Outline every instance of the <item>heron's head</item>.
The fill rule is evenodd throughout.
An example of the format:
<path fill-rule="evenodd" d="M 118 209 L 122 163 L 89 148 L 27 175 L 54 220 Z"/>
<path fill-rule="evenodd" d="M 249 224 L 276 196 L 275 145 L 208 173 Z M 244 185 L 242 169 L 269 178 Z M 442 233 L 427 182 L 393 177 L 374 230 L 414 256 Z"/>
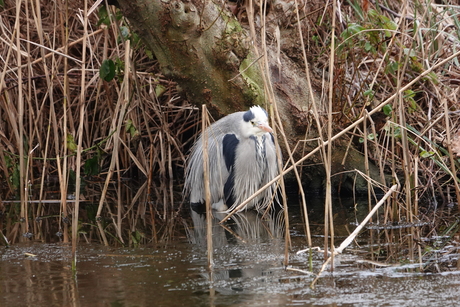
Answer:
<path fill-rule="evenodd" d="M 258 106 L 252 106 L 248 111 L 244 113 L 243 118 L 243 133 L 247 135 L 248 137 L 253 135 L 256 136 L 261 136 L 268 132 L 272 132 L 272 128 L 268 125 L 268 116 L 266 111 L 262 107 Z"/>

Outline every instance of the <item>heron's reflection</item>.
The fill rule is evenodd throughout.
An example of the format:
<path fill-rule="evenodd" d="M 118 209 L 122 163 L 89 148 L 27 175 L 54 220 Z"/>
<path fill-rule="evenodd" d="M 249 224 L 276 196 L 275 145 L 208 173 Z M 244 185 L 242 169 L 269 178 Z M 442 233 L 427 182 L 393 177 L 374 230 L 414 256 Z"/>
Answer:
<path fill-rule="evenodd" d="M 212 225 L 213 256 L 214 264 L 212 272 L 203 273 L 202 276 L 208 280 L 212 280 L 214 289 L 223 295 L 242 291 L 247 292 L 259 287 L 260 282 L 265 283 L 272 279 L 276 280 L 276 272 L 283 271 L 284 243 L 284 212 L 280 211 L 263 214 L 250 210 L 236 213 L 229 219 L 224 222 L 220 223 L 227 214 L 219 212 L 213 210 Z M 206 228 L 206 214 L 191 211 L 194 227 L 192 233 L 192 241 L 199 246 L 202 251 L 206 250 L 207 243 Z"/>
<path fill-rule="evenodd" d="M 218 212 L 212 209 L 212 233 L 213 247 L 216 248 L 227 246 L 229 244 L 244 244 L 267 243 L 273 240 L 278 240 L 283 238 L 284 232 L 284 218 L 283 211 L 272 211 L 263 214 L 252 210 L 242 211 L 231 216 L 231 218 L 222 223 L 221 222 L 228 214 L 224 212 Z M 206 214 L 196 212 L 191 209 L 191 214 L 194 225 L 191 238 L 193 243 L 206 247 L 207 238 L 206 223 Z"/>

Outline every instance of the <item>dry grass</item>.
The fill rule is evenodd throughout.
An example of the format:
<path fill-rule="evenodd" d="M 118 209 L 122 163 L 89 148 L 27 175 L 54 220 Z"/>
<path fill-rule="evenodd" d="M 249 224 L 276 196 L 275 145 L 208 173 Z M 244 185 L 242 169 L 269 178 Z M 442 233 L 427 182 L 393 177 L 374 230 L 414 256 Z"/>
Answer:
<path fill-rule="evenodd" d="M 333 90 L 328 98 L 334 101 L 327 118 L 315 114 L 318 131 L 326 131 L 330 117 L 343 128 L 336 135 L 327 137 L 331 142 L 351 128 L 350 143 L 354 142 L 370 162 L 378 166 L 381 173 L 380 184 L 369 180 L 369 206 L 376 197 L 372 189 L 395 183 L 400 184 L 400 193 L 385 205 L 384 212 L 372 221 L 383 226 L 373 234 L 377 242 L 393 242 L 393 238 L 400 238 L 400 250 L 382 247 L 376 255 L 387 261 L 400 261 L 405 257 L 411 261 L 419 261 L 421 270 L 430 253 L 423 252 L 423 247 L 428 247 L 424 238 L 441 233 L 449 238 L 455 235 L 458 226 L 447 228 L 451 230 L 445 233 L 445 219 L 436 219 L 446 213 L 438 208 L 457 207 L 460 194 L 458 173 L 459 161 L 455 153 L 458 147 L 459 111 L 458 88 L 459 64 L 458 60 L 460 39 L 458 25 L 459 6 L 437 4 L 427 1 L 389 1 L 377 7 L 368 1 L 349 1 L 340 7 L 334 2 L 330 2 L 334 7 L 325 8 L 325 17 L 321 23 L 310 23 L 310 35 L 314 38 L 307 47 L 315 57 L 314 65 L 333 81 L 322 84 L 322 91 L 333 83 Z M 382 225 L 402 225 L 397 237 L 393 229 Z M 339 16 L 337 26 L 331 32 L 332 16 Z M 392 174 L 391 182 L 386 181 L 383 173 Z M 457 225 L 454 214 L 451 218 L 451 225 Z M 336 37 L 337 47 L 332 41 L 330 37 Z M 330 161 L 326 159 L 324 163 L 327 168 Z M 328 61 L 335 56 L 335 62 Z M 408 253 L 401 255 L 402 249 Z M 364 176 L 370 177 L 368 171 Z M 333 15 L 333 8 L 337 9 Z"/>
<path fill-rule="evenodd" d="M 95 217 L 101 221 L 107 216 L 116 216 L 111 219 L 118 240 L 127 244 L 135 227 L 127 219 L 134 212 L 145 219 L 146 210 L 154 216 L 143 221 L 153 224 L 158 215 L 164 221 L 180 209 L 177 194 L 182 189 L 173 187 L 173 180 L 180 176 L 184 161 L 184 145 L 191 141 L 194 133 L 193 123 L 198 123 L 197 113 L 177 92 L 175 83 L 166 79 L 160 74 L 156 63 L 133 33 L 129 33 L 125 19 L 115 19 L 116 13 L 112 6 L 111 22 L 98 26 L 98 9 L 91 0 L 86 7 L 88 14 L 84 14 L 85 2 L 79 1 L 70 3 L 45 1 L 35 2 L 7 1 L 1 13 L 0 84 L 0 115 L 2 119 L 0 130 L 0 159 L 3 199 L 18 198 L 22 204 L 19 208 L 11 207 L 12 213 L 16 212 L 22 218 L 19 233 L 38 233 L 28 229 L 36 226 L 33 218 L 51 215 L 60 216 L 58 228 L 64 241 L 69 241 L 66 219 L 78 212 L 67 200 L 70 194 L 85 188 L 86 198 L 90 190 L 98 191 L 100 205 Z M 135 197 L 136 204 L 126 205 L 120 197 L 114 213 L 107 205 L 107 197 L 113 197 L 114 190 L 124 179 L 141 183 L 147 178 L 148 185 L 142 190 L 146 196 Z M 47 199 L 46 186 L 57 181 L 61 203 L 59 210 L 55 204 L 26 205 L 28 199 Z M 104 81 L 99 76 L 99 68 L 106 59 L 114 60 L 117 72 L 111 81 Z M 6 237 L 13 241 L 22 236 L 7 232 Z M 154 236 L 145 242 L 160 240 L 157 230 Z M 80 172 L 84 182 L 75 180 Z M 100 187 L 101 180 L 106 182 Z"/>
<path fill-rule="evenodd" d="M 324 94 L 322 104 L 324 108 L 320 111 L 312 107 L 310 122 L 314 123 L 319 136 L 319 146 L 294 163 L 290 155 L 285 172 L 294 170 L 315 153 L 321 153 L 326 175 L 325 247 L 334 246 L 333 219 L 330 196 L 331 156 L 334 146 L 341 146 L 347 134 L 350 146 L 359 147 L 365 157 L 365 173 L 356 173 L 368 180 L 369 194 L 369 212 L 381 189 L 386 193 L 393 184 L 399 185 L 399 191 L 388 200 L 382 212 L 371 221 L 378 231 L 371 233 L 371 239 L 381 243 L 399 243 L 398 249 L 381 247 L 370 256 L 392 262 L 407 258 L 411 261 L 418 261 L 422 270 L 428 253 L 423 253 L 427 236 L 437 235 L 438 231 L 451 238 L 456 234 L 457 226 L 448 227 L 449 231 L 444 233 L 446 220 L 437 218 L 445 214 L 444 208 L 459 208 L 458 148 L 459 105 L 458 100 L 459 45 L 458 18 L 460 7 L 450 3 L 436 4 L 429 1 L 387 1 L 378 7 L 369 1 L 348 1 L 339 6 L 337 0 L 326 3 L 296 1 L 282 13 L 293 18 L 280 22 L 276 19 L 251 17 L 252 11 L 248 9 L 249 25 L 253 26 L 251 20 L 261 20 L 257 30 L 251 30 L 255 40 L 262 41 L 262 54 L 267 48 L 264 34 L 259 37 L 254 33 L 266 33 L 262 30 L 279 27 L 298 28 L 301 40 L 297 46 L 281 50 L 304 66 L 311 87 Z M 370 164 L 375 164 L 380 170 L 379 182 L 370 179 Z M 269 73 L 265 76 L 266 88 L 271 89 Z M 276 100 L 267 95 L 276 112 Z M 255 1 L 255 5 L 262 10 L 264 3 Z M 450 225 L 458 225 L 453 214 Z M 278 120 L 276 124 L 282 128 L 282 123 Z M 397 236 L 394 229 L 400 229 Z M 332 122 L 336 128 L 331 130 Z"/>

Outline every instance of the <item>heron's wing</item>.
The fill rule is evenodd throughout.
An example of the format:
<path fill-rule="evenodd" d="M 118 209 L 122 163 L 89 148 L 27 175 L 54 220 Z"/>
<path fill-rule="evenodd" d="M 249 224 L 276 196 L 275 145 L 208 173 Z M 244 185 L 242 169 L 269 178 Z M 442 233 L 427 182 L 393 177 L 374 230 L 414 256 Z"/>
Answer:
<path fill-rule="evenodd" d="M 235 198 L 233 194 L 234 184 L 234 173 L 233 168 L 230 172 L 226 182 L 224 186 L 224 193 L 225 203 L 228 208 L 232 207 L 235 201 Z"/>
<path fill-rule="evenodd" d="M 234 166 L 236 153 L 236 149 L 239 143 L 238 138 L 233 134 L 226 134 L 223 139 L 223 154 L 225 162 L 229 175 L 225 183 L 224 188 L 224 192 L 225 202 L 228 207 L 232 206 L 234 202 L 233 192 L 234 186 Z"/>
<path fill-rule="evenodd" d="M 225 161 L 226 166 L 228 171 L 230 172 L 230 169 L 234 166 L 236 151 L 239 141 L 237 137 L 233 134 L 226 134 L 223 139 L 223 154 Z"/>

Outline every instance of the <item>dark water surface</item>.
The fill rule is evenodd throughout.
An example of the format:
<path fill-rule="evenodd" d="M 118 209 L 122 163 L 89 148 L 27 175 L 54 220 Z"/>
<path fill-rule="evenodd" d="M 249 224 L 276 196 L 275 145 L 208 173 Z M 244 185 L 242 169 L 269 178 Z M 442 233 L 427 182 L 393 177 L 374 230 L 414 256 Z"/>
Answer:
<path fill-rule="evenodd" d="M 284 255 L 284 237 L 279 217 L 261 220 L 254 212 L 236 216 L 226 229 L 214 223 L 214 264 L 213 287 L 210 291 L 210 276 L 207 269 L 204 228 L 200 228 L 204 220 L 202 216 L 193 215 L 194 226 L 187 236 L 174 240 L 162 247 L 124 248 L 109 248 L 93 244 L 79 244 L 77 269 L 75 277 L 71 268 L 71 247 L 63 244 L 26 243 L 1 248 L 0 275 L 0 306 L 259 306 L 458 306 L 460 299 L 460 274 L 456 271 L 438 274 L 417 273 L 416 266 L 375 268 L 361 264 L 362 257 L 352 247 L 336 258 L 334 274 L 324 273 L 313 289 L 309 288 L 314 276 L 297 271 L 285 270 L 283 263 Z M 305 247 L 305 238 L 295 223 L 301 217 L 293 215 L 292 248 L 290 255 L 290 267 L 307 270 L 308 257 L 306 253 L 295 253 Z M 313 259 L 314 272 L 318 271 L 323 262 L 322 254 L 315 253 Z M 216 214 L 216 221 L 222 218 Z"/>

